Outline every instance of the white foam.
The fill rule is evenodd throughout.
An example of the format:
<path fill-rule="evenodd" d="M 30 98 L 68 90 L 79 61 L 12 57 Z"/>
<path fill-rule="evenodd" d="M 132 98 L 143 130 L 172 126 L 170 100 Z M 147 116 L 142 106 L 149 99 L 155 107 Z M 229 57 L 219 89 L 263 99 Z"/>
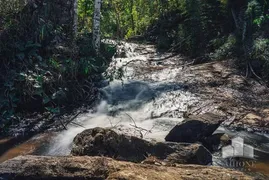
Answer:
<path fill-rule="evenodd" d="M 160 72 L 152 72 L 151 77 L 151 83 L 139 81 L 130 81 L 126 79 L 130 78 L 137 79 L 134 75 L 133 65 L 131 65 L 126 68 L 128 71 L 126 77 L 123 81 L 117 81 L 111 82 L 109 86 L 103 89 L 103 93 L 107 96 L 107 101 L 102 101 L 97 108 L 97 112 L 93 113 L 83 114 L 76 118 L 75 122 L 85 127 L 86 128 L 71 126 L 69 126 L 67 130 L 60 133 L 54 140 L 48 153 L 50 155 L 68 155 L 70 152 L 73 140 L 76 135 L 86 129 L 97 127 L 113 127 L 117 132 L 121 132 L 141 137 L 145 139 L 153 139 L 159 141 L 163 141 L 165 137 L 168 133 L 178 122 L 182 121 L 182 113 L 187 110 L 187 107 L 198 101 L 198 98 L 192 94 L 183 90 L 176 82 L 175 78 L 180 70 L 176 66 L 163 70 Z M 120 68 L 129 62 L 135 60 L 146 61 L 149 56 L 148 54 L 142 55 L 134 50 L 139 46 L 137 44 L 125 44 L 130 51 L 127 54 L 127 58 L 114 58 L 112 64 L 116 65 L 116 68 Z M 142 51 L 154 52 L 153 46 L 145 46 Z M 112 117 L 108 113 L 112 111 L 117 113 Z"/>

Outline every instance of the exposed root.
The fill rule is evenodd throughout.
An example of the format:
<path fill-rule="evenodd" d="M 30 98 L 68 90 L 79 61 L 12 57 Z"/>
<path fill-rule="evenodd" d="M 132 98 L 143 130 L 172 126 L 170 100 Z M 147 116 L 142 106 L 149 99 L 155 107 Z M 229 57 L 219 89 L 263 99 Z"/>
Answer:
<path fill-rule="evenodd" d="M 257 75 L 253 69 L 252 65 L 249 63 L 248 64 L 249 68 L 254 76 L 258 78 L 259 80 L 263 79 Z"/>

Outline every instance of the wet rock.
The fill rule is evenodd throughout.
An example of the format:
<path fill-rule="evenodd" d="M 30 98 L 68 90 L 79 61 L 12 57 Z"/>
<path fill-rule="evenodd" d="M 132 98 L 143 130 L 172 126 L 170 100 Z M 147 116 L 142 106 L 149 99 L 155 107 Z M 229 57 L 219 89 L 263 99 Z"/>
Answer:
<path fill-rule="evenodd" d="M 53 133 L 43 133 L 45 134 L 40 134 L 35 136 L 30 139 L 27 136 L 23 137 L 22 136 L 18 137 L 9 138 L 0 140 L 0 163 L 1 163 L 9 159 L 22 155 L 35 154 L 40 154 L 45 152 L 47 146 L 52 139 L 55 134 Z"/>
<path fill-rule="evenodd" d="M 197 116 L 189 116 L 189 118 L 183 121 L 174 127 L 168 134 L 165 138 L 166 141 L 175 142 L 184 142 L 191 143 L 199 141 L 199 142 L 203 141 L 206 137 L 208 137 L 213 134 L 213 133 L 225 119 L 221 116 L 210 113 L 205 113 L 205 114 Z"/>
<path fill-rule="evenodd" d="M 246 115 L 242 120 L 245 124 L 252 125 L 260 124 L 258 123 L 261 122 L 262 118 L 262 117 L 259 116 L 253 113 L 250 113 Z"/>
<path fill-rule="evenodd" d="M 118 47 L 116 54 L 113 56 L 116 58 L 127 58 L 127 54 L 125 48 L 123 47 Z"/>
<path fill-rule="evenodd" d="M 156 143 L 150 142 L 136 137 L 118 134 L 114 131 L 110 129 L 96 128 L 86 130 L 79 134 L 74 138 L 74 146 L 71 153 L 72 155 L 81 156 L 87 155 L 90 156 L 103 156 L 112 157 L 118 160 L 122 160 L 136 162 L 141 162 L 149 156 L 154 156 L 157 158 L 166 162 L 175 163 L 198 164 L 208 164 L 212 162 L 212 157 L 210 153 L 203 146 L 199 144 L 173 143 L 164 143 L 160 142 Z"/>
<path fill-rule="evenodd" d="M 110 158 L 102 157 L 76 157 L 72 156 L 62 157 L 29 156 L 28 156 L 21 156 L 0 164 L 0 179 L 13 179 L 17 180 L 26 179 L 44 179 L 48 180 L 57 179 L 80 179 L 111 180 L 141 180 L 145 179 L 150 180 L 162 180 L 167 179 L 171 180 L 186 179 L 195 179 L 200 180 L 207 179 L 230 180 L 236 179 L 239 180 L 250 180 L 255 178 L 245 175 L 241 172 L 236 171 L 219 167 L 192 165 L 178 165 L 174 167 L 161 166 L 145 164 L 139 164 L 114 160 Z"/>
<path fill-rule="evenodd" d="M 118 134 L 114 131 L 109 129 L 97 128 L 93 128 L 95 129 L 90 129 L 86 130 L 79 134 L 74 138 L 74 146 L 72 149 L 71 154 L 74 155 L 85 156 L 83 155 L 96 156 L 102 156 L 113 157 L 119 159 L 137 162 L 144 160 L 147 155 L 147 152 L 149 152 L 151 147 L 151 143 L 135 137 L 127 136 Z"/>
<path fill-rule="evenodd" d="M 154 144 L 154 145 L 151 152 L 151 156 L 158 157 L 156 158 L 160 159 L 169 164 L 175 164 L 173 163 L 180 164 L 199 164 L 206 165 L 212 162 L 212 156 L 206 148 L 200 144 L 173 143 L 162 143 L 161 142 Z"/>
<path fill-rule="evenodd" d="M 229 145 L 231 141 L 231 136 L 230 138 L 227 134 L 223 133 L 217 133 L 205 138 L 202 142 L 202 143 L 205 147 L 211 151 L 216 151 L 227 145 Z"/>

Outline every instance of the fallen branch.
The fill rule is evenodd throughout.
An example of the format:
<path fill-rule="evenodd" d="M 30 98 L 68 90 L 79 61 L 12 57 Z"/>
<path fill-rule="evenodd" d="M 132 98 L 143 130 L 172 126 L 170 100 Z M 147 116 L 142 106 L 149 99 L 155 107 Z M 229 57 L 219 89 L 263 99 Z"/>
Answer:
<path fill-rule="evenodd" d="M 136 60 L 132 60 L 123 65 L 122 66 L 121 68 L 125 67 L 132 63 L 137 62 L 147 62 L 143 60 L 135 59 Z"/>
<path fill-rule="evenodd" d="M 129 118 L 130 116 L 130 118 L 133 122 L 136 127 L 137 127 L 136 122 L 134 120 L 129 114 L 125 113 Z"/>
<path fill-rule="evenodd" d="M 59 120 L 64 129 L 64 130 L 68 130 L 67 129 L 62 120 L 60 118 Z"/>
<path fill-rule="evenodd" d="M 110 121 L 111 128 L 114 128 L 116 126 L 113 126 L 113 124 L 110 118 L 108 116 L 109 123 Z"/>
<path fill-rule="evenodd" d="M 135 121 L 129 114 L 125 113 L 128 117 L 131 117 L 129 118 L 133 121 L 134 125 L 130 124 L 130 126 L 134 127 L 135 129 L 139 129 L 140 137 L 142 140 L 143 138 L 147 133 L 151 133 L 151 130 L 148 130 L 144 128 L 137 126 Z M 142 131 L 146 131 L 147 132 L 143 135 Z"/>
<path fill-rule="evenodd" d="M 191 36 L 188 36 L 188 37 L 179 42 L 168 50 L 167 52 L 171 52 L 170 51 L 178 49 L 182 47 L 183 46 L 179 44 L 181 44 L 189 38 L 191 38 Z M 180 46 L 179 47 L 179 45 L 180 45 Z M 176 49 L 176 47 L 177 47 L 177 48 Z"/>
<path fill-rule="evenodd" d="M 163 61 L 170 58 L 174 57 L 178 55 L 179 54 L 175 53 L 173 54 L 163 58 L 157 59 L 150 59 L 147 61 L 154 62 L 152 61 L 156 62 Z"/>
<path fill-rule="evenodd" d="M 200 110 L 202 110 L 202 108 L 203 108 L 214 103 L 215 102 L 210 102 L 208 103 L 204 104 L 206 105 L 202 105 L 194 110 L 195 111 L 190 112 L 186 112 L 186 116 L 185 114 L 186 118 L 190 115 L 192 115 L 197 112 L 198 112 L 197 114 L 199 114 L 201 112 Z M 199 112 L 197 111 L 200 111 L 200 112 Z"/>
<path fill-rule="evenodd" d="M 192 62 L 185 64 L 182 66 L 183 70 L 186 66 L 192 65 L 196 62 L 195 61 L 194 59 Z"/>
<path fill-rule="evenodd" d="M 145 131 L 151 133 L 151 130 L 148 130 L 144 128 L 140 127 L 130 124 L 130 126 L 134 127 L 134 128 L 142 130 L 140 131 Z"/>
<path fill-rule="evenodd" d="M 65 124 L 66 126 L 75 120 L 81 113 L 81 111 L 76 114 L 74 115 L 76 116 L 74 116 Z"/>
<path fill-rule="evenodd" d="M 151 129 L 147 131 L 144 135 L 144 138 L 148 133 L 152 133 L 152 131 L 155 126 L 154 124 Z"/>
<path fill-rule="evenodd" d="M 70 123 L 73 124 L 86 129 L 86 127 L 80 124 L 73 122 Z"/>

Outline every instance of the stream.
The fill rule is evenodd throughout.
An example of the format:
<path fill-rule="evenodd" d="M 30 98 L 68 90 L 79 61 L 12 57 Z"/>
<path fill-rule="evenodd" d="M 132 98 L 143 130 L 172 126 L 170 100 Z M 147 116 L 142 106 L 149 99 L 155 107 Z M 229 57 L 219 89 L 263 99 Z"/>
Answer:
<path fill-rule="evenodd" d="M 119 47 L 122 51 L 123 57 L 115 57 L 112 62 L 108 70 L 109 76 L 115 76 L 118 72 L 124 75 L 121 80 L 114 80 L 106 86 L 101 88 L 103 99 L 97 107 L 95 112 L 91 112 L 79 115 L 74 122 L 81 126 L 69 125 L 67 130 L 52 135 L 49 143 L 42 147 L 42 150 L 35 154 L 43 155 L 60 156 L 69 155 L 72 147 L 73 138 L 79 133 L 88 128 L 101 127 L 109 127 L 118 132 L 139 137 L 149 140 L 160 141 L 164 141 L 164 138 L 175 125 L 183 120 L 184 114 L 190 106 L 195 106 L 201 99 L 198 94 L 194 94 L 188 91 L 184 84 L 178 82 L 176 77 L 183 67 L 178 65 L 174 58 L 169 58 L 162 62 L 157 60 L 168 56 L 171 54 L 159 54 L 152 45 L 142 45 L 131 43 L 122 43 Z M 269 150 L 269 134 L 254 133 L 243 131 L 236 131 L 223 127 L 217 129 L 216 133 L 225 133 L 233 137 L 243 137 L 246 143 L 254 147 L 258 154 L 255 161 L 255 165 L 248 167 L 247 171 L 269 175 L 269 164 L 264 157 Z M 219 151 L 213 154 L 213 165 L 225 166 Z M 151 64 L 147 64 L 149 59 L 152 60 Z M 3 155 L 8 157 L 8 153 Z"/>
<path fill-rule="evenodd" d="M 187 109 L 187 107 L 192 105 L 199 101 L 199 97 L 184 90 L 184 86 L 176 82 L 175 78 L 179 69 L 175 66 L 171 66 L 165 69 L 160 73 L 153 72 L 149 74 L 141 73 L 137 76 L 140 66 L 150 58 L 158 56 L 153 46 L 149 45 L 140 46 L 137 44 L 125 43 L 118 48 L 124 52 L 126 57 L 114 58 L 108 70 L 111 76 L 115 76 L 119 70 L 122 70 L 124 75 L 121 80 L 115 80 L 110 82 L 108 86 L 102 88 L 103 100 L 98 106 L 96 112 L 81 115 L 76 119 L 76 123 L 86 127 L 69 127 L 67 131 L 64 131 L 57 136 L 49 149 L 46 155 L 66 155 L 70 153 L 72 141 L 75 136 L 86 128 L 103 127 L 113 127 L 116 131 L 127 134 L 140 137 L 145 139 L 159 141 L 164 141 L 164 138 L 173 127 L 179 122 L 183 120 L 183 114 Z"/>

